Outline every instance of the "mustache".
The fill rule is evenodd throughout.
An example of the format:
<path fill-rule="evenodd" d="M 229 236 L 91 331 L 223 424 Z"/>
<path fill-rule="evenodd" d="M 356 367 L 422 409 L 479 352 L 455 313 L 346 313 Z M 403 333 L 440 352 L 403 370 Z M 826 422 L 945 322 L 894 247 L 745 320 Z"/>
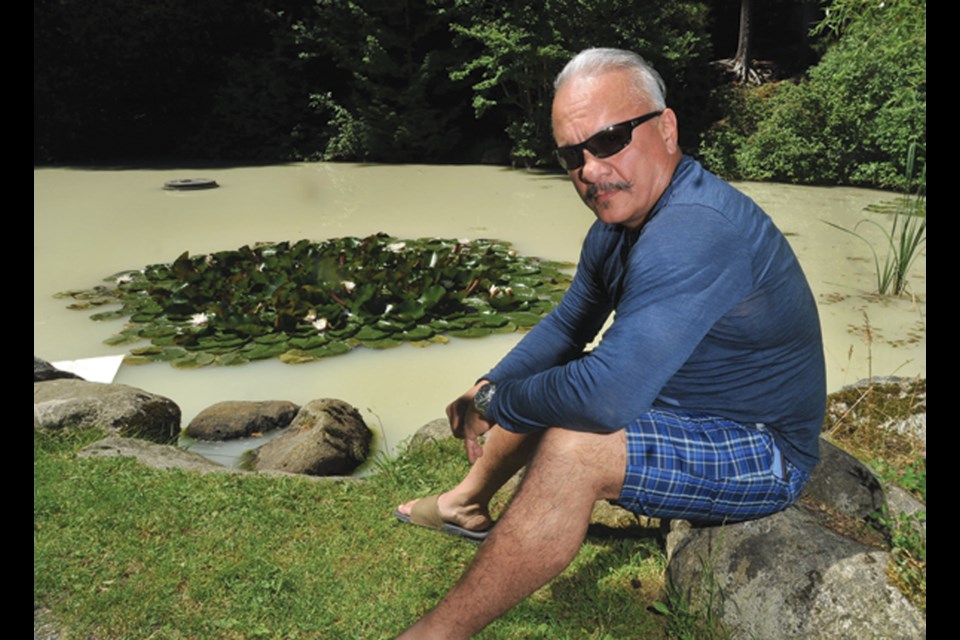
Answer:
<path fill-rule="evenodd" d="M 632 189 L 632 184 L 624 181 L 619 182 L 594 184 L 589 186 L 585 194 L 587 199 L 594 199 L 598 194 L 612 191 Z"/>

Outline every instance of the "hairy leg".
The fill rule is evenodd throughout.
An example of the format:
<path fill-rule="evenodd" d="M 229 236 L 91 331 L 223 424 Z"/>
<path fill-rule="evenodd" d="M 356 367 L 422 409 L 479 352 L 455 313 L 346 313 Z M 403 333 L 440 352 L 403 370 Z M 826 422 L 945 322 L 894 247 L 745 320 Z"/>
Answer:
<path fill-rule="evenodd" d="M 520 435 L 496 426 L 487 432 L 482 454 L 458 485 L 438 498 L 438 508 L 443 519 L 473 530 L 483 530 L 490 526 L 489 502 L 500 488 L 521 468 L 527 463 L 542 434 Z M 398 511 L 409 515 L 415 500 L 399 506 Z"/>
<path fill-rule="evenodd" d="M 626 456 L 625 436 L 622 431 L 608 434 L 586 433 L 550 428 L 544 435 L 532 458 L 520 488 L 488 539 L 480 547 L 472 562 L 458 582 L 440 603 L 400 637 L 410 639 L 444 639 L 469 638 L 560 573 L 575 558 L 585 536 L 595 500 L 617 498 L 622 487 Z"/>

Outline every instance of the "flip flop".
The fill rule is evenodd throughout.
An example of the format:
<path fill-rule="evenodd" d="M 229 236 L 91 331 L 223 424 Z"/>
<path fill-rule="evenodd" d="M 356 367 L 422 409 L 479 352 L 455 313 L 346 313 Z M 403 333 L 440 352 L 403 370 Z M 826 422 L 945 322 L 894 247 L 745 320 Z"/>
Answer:
<path fill-rule="evenodd" d="M 490 534 L 490 529 L 478 531 L 466 529 L 455 524 L 444 520 L 440 517 L 437 504 L 438 494 L 417 500 L 412 509 L 410 515 L 404 514 L 397 509 L 394 514 L 397 519 L 404 523 L 417 525 L 436 530 L 475 542 L 482 542 Z"/>

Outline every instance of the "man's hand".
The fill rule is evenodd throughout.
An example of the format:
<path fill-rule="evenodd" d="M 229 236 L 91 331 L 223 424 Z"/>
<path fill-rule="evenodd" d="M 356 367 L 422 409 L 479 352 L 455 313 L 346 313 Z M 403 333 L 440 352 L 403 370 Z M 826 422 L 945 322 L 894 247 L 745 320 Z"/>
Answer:
<path fill-rule="evenodd" d="M 468 459 L 471 465 L 483 455 L 482 447 L 478 440 L 479 436 L 491 429 L 494 425 L 482 417 L 473 407 L 473 398 L 481 387 L 489 382 L 483 379 L 446 407 L 446 413 L 454 436 L 464 440 Z"/>

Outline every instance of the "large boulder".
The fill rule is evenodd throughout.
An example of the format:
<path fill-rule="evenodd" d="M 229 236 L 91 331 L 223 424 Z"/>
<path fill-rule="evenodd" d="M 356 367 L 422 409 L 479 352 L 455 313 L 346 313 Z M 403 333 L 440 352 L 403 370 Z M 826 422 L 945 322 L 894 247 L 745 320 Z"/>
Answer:
<path fill-rule="evenodd" d="M 669 554 L 667 580 L 671 588 L 682 594 L 695 609 L 711 606 L 735 638 L 797 638 L 824 640 L 857 638 L 890 639 L 920 638 L 925 636 L 925 617 L 887 578 L 888 551 L 841 534 L 825 524 L 816 512 L 799 505 L 765 518 L 729 526 L 685 529 L 675 523 L 668 537 Z"/>
<path fill-rule="evenodd" d="M 203 410 L 191 421 L 186 430 L 186 435 L 199 440 L 224 440 L 242 438 L 288 426 L 299 411 L 299 405 L 288 401 L 225 401 L 213 405 Z"/>
<path fill-rule="evenodd" d="M 286 431 L 253 451 L 252 466 L 256 471 L 273 470 L 319 476 L 349 474 L 365 461 L 369 455 L 372 433 L 357 410 L 346 402 L 334 399 L 312 400 L 302 407 Z"/>
<path fill-rule="evenodd" d="M 112 434 L 141 438 L 160 443 L 168 443 L 177 439 L 180 433 L 181 409 L 172 400 L 128 385 L 91 382 L 78 379 L 54 379 L 34 383 L 35 414 L 34 427 L 52 430 L 102 428 Z"/>
<path fill-rule="evenodd" d="M 925 637 L 925 616 L 890 581 L 886 572 L 891 560 L 884 536 L 869 525 L 870 518 L 886 505 L 883 488 L 868 467 L 821 438 L 822 457 L 800 502 L 784 511 L 758 520 L 721 526 L 696 527 L 684 521 L 671 522 L 667 542 L 667 582 L 672 592 L 682 595 L 695 609 L 711 608 L 735 637 L 827 639 L 853 638 L 896 639 Z"/>

